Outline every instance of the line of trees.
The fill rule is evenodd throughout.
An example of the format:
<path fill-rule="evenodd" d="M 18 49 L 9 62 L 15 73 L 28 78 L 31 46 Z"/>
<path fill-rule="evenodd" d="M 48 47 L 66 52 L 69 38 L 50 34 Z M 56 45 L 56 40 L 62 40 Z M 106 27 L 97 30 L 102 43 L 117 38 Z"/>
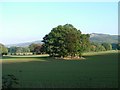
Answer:
<path fill-rule="evenodd" d="M 70 40 L 69 42 L 68 40 L 64 42 L 69 44 L 67 46 L 66 44 L 66 48 L 62 41 L 61 42 L 58 40 L 56 40 L 56 42 L 52 44 L 50 41 L 49 44 L 50 42 L 49 46 L 47 42 L 47 44 L 35 44 L 33 43 L 31 44 L 27 47 L 16 47 L 14 46 L 9 48 L 5 47 L 2 43 L 0 46 L 2 46 L 2 55 L 7 55 L 8 53 L 12 55 L 23 55 L 32 54 L 36 55 L 41 54 L 45 54 L 47 53 L 51 55 L 51 56 L 55 56 L 59 55 L 58 53 L 62 54 L 59 56 L 64 55 L 65 55 L 66 52 L 67 55 L 77 54 L 77 55 L 82 53 L 75 53 L 73 52 L 77 52 L 73 49 L 78 48 L 74 46 L 72 41 L 71 41 L 72 43 L 70 44 Z M 90 51 L 95 52 L 103 51 L 114 50 L 120 50 L 120 44 L 116 44 L 104 43 L 101 44 L 92 42 L 90 44 L 88 41 L 88 40 L 81 45 L 79 50 L 81 50 L 83 52 L 92 52 Z M 71 37 L 67 38 L 71 40 L 70 38 L 73 38 Z M 87 39 L 89 39 L 87 38 L 84 40 L 82 41 L 85 41 Z M 86 37 L 84 36 L 83 36 L 84 38 Z M 68 49 L 68 51 L 65 50 Z M 55 48 L 54 46 L 55 44 Z M 72 55 L 74 56 L 76 55 Z"/>
<path fill-rule="evenodd" d="M 86 51 L 94 51 L 92 52 L 105 51 L 112 50 L 112 44 L 108 43 L 103 43 L 101 44 L 92 42 L 90 45 L 89 49 Z"/>
<path fill-rule="evenodd" d="M 31 44 L 27 47 L 15 47 L 15 46 L 8 48 L 8 53 L 12 55 L 22 55 L 35 54 L 43 54 L 44 53 L 42 48 L 42 44 L 35 44 L 33 43 Z"/>
<path fill-rule="evenodd" d="M 27 47 L 17 47 L 13 46 L 13 47 L 8 48 L 8 53 L 10 53 L 12 55 L 25 55 L 30 53 L 30 49 Z"/>
<path fill-rule="evenodd" d="M 2 51 L 0 51 L 2 55 L 7 55 L 8 53 L 12 55 L 23 55 L 32 54 L 36 55 L 39 54 L 43 54 L 47 53 L 52 55 L 51 56 L 59 55 L 56 53 L 57 51 L 57 47 L 51 48 L 51 49 L 45 46 L 47 45 L 43 44 L 35 44 L 33 43 L 31 44 L 27 47 L 17 47 L 13 46 L 9 48 L 6 47 L 2 44 L 0 44 L 1 49 L 0 50 Z M 83 45 L 81 48 L 81 51 L 87 52 L 91 52 L 92 50 L 92 52 L 105 51 L 115 49 L 113 50 L 120 49 L 120 45 L 118 49 L 118 47 L 117 43 L 116 45 L 115 43 L 113 47 L 112 44 L 106 43 L 99 44 L 97 43 L 92 43 L 94 42 L 87 44 L 87 46 Z M 72 50 L 68 50 L 67 54 L 70 55 L 73 53 L 69 53 L 73 50 L 74 52 L 74 46 L 73 48 L 71 44 L 70 46 L 70 42 L 71 41 L 66 41 L 67 44 L 69 42 L 69 43 L 66 49 L 70 49 L 69 48 Z M 64 46 L 62 43 L 60 48 L 61 48 L 60 54 L 64 54 L 66 53 L 61 51 L 65 48 L 61 46 Z M 51 47 L 51 45 L 48 46 Z M 59 45 L 58 42 L 57 44 Z M 54 50 L 56 49 L 56 51 Z M 84 43 L 85 45 L 85 42 Z M 55 51 L 55 54 L 54 52 Z"/>
<path fill-rule="evenodd" d="M 19 47 L 13 46 L 8 48 L 4 46 L 6 45 L 4 45 L 0 43 L 0 55 L 5 55 L 9 54 L 14 55 L 23 55 L 36 54 L 36 55 L 39 54 L 45 54 L 43 47 L 43 45 L 41 44 L 35 44 L 33 43 L 31 44 L 27 47 Z"/>
<path fill-rule="evenodd" d="M 31 43 L 33 44 L 29 45 L 30 52 L 32 52 L 34 54 L 45 54 L 44 47 L 43 49 L 43 44 L 37 44 Z"/>

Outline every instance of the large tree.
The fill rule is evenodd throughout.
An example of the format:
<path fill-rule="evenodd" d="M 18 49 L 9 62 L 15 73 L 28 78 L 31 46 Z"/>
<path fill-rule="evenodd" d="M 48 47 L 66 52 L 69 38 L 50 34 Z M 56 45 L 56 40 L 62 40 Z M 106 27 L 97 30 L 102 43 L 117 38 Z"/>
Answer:
<path fill-rule="evenodd" d="M 71 56 L 73 57 L 77 55 L 81 56 L 81 53 L 86 50 L 86 49 L 89 44 L 89 37 L 88 33 L 86 36 L 86 34 L 82 34 L 81 31 L 76 29 L 73 25 L 69 24 L 64 24 L 66 25 L 61 26 L 63 25 L 56 26 L 58 27 L 53 28 L 49 34 L 45 35 L 44 39 L 43 37 L 44 47 L 46 48 L 46 52 L 49 54 L 51 55 L 49 56 L 61 56 L 59 57 Z"/>

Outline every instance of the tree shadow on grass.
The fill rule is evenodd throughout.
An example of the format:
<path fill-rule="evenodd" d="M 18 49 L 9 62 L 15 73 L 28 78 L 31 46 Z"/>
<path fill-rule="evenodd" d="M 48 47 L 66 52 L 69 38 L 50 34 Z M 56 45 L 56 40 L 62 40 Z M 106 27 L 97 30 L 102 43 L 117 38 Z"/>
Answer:
<path fill-rule="evenodd" d="M 21 64 L 22 63 L 29 63 L 27 62 L 32 63 L 37 63 L 41 62 L 39 63 L 44 62 L 51 62 L 56 61 L 57 62 L 61 60 L 57 60 L 52 57 L 46 56 L 44 56 L 40 57 L 42 56 L 32 57 L 14 57 L 8 56 L 4 56 L 2 60 L 2 62 L 6 64 L 17 63 Z"/>
<path fill-rule="evenodd" d="M 12 59 L 46 59 L 51 57 L 47 56 L 41 56 L 43 57 L 39 56 L 33 57 L 23 56 L 25 57 L 17 56 L 18 57 L 10 56 L 3 56 L 2 59 L 9 59 L 7 60 Z"/>
<path fill-rule="evenodd" d="M 7 56 L 2 56 L 2 59 L 8 59 L 13 57 Z"/>

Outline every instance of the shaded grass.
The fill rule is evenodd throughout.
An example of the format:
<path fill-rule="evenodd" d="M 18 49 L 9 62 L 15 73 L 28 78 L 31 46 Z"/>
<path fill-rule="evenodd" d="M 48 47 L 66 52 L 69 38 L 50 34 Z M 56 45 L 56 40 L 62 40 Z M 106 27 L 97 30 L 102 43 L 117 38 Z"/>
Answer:
<path fill-rule="evenodd" d="M 118 87 L 118 54 L 116 53 L 105 53 L 107 54 L 91 55 L 85 55 L 86 60 L 55 60 L 54 58 L 46 57 L 29 57 L 31 58 L 26 57 L 22 58 L 20 57 L 16 58 L 17 57 L 11 57 L 5 59 L 7 60 L 13 59 L 19 60 L 24 59 L 22 60 L 31 59 L 33 60 L 28 62 L 10 63 L 3 63 L 3 75 L 10 74 L 12 74 L 16 76 L 19 80 L 20 84 L 18 87 L 22 87 L 35 88 L 75 88 L 91 88 L 95 87 L 100 88 L 113 88 Z M 3 58 L 4 61 L 5 58 Z M 40 61 L 44 60 L 43 61 L 43 62 Z"/>

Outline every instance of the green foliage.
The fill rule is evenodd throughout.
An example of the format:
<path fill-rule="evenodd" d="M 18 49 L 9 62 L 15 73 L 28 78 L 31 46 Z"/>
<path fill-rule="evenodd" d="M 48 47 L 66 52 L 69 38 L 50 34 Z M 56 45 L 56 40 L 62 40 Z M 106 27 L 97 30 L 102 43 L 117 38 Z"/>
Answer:
<path fill-rule="evenodd" d="M 34 52 L 34 48 L 36 47 L 36 44 L 32 43 L 33 44 L 29 45 L 30 52 Z"/>
<path fill-rule="evenodd" d="M 112 43 L 111 46 L 112 44 L 112 49 L 115 50 L 119 50 L 118 47 L 118 43 Z"/>
<path fill-rule="evenodd" d="M 118 43 L 117 46 L 118 50 L 120 50 L 120 43 Z"/>
<path fill-rule="evenodd" d="M 30 52 L 30 51 L 29 47 L 23 47 L 22 49 L 24 50 L 21 50 L 25 53 Z"/>
<path fill-rule="evenodd" d="M 106 50 L 112 50 L 112 45 L 108 43 L 103 43 L 102 45 L 104 46 Z"/>
<path fill-rule="evenodd" d="M 30 51 L 31 50 L 27 47 L 13 47 L 15 46 L 11 47 L 8 49 L 10 54 L 13 55 L 14 54 L 15 56 L 18 52 L 18 54 L 23 53 L 29 53 Z"/>
<path fill-rule="evenodd" d="M 17 49 L 17 47 L 13 46 L 9 48 L 9 52 L 11 55 L 16 53 Z"/>
<path fill-rule="evenodd" d="M 42 45 L 41 44 L 37 44 L 35 48 L 34 47 L 34 52 L 37 54 L 42 54 Z"/>
<path fill-rule="evenodd" d="M 103 44 L 98 43 L 94 43 L 92 42 L 90 46 L 89 52 L 90 51 L 96 52 L 100 51 L 103 51 L 112 50 L 112 45 L 108 43 L 101 43 Z"/>
<path fill-rule="evenodd" d="M 29 45 L 30 51 L 34 54 L 40 54 L 44 53 L 44 51 L 43 46 L 45 46 L 41 44 L 37 44 L 31 43 L 33 44 Z"/>
<path fill-rule="evenodd" d="M 89 50 L 92 51 L 96 51 L 96 46 L 95 45 L 91 45 Z"/>
<path fill-rule="evenodd" d="M 80 38 L 81 48 L 79 49 L 83 52 L 84 51 L 88 51 L 90 48 L 90 43 L 89 39 L 90 35 L 88 34 L 82 34 Z"/>
<path fill-rule="evenodd" d="M 6 47 L 2 44 L 0 42 L 0 54 L 3 55 L 7 55 L 8 51 L 7 47 Z"/>
<path fill-rule="evenodd" d="M 73 25 L 69 24 L 64 24 L 66 25 L 61 26 L 63 25 L 60 25 L 52 29 L 50 33 L 44 36 L 46 37 L 43 38 L 44 46 L 44 47 L 47 53 L 51 55 L 49 56 L 57 56 L 64 57 L 69 55 L 71 56 L 80 55 L 81 57 L 81 53 L 86 50 L 89 45 L 89 35 L 83 34 L 81 34 L 81 31 L 76 29 Z"/>
<path fill-rule="evenodd" d="M 21 47 L 17 47 L 16 49 L 16 53 L 22 53 L 23 52 L 23 48 Z"/>

